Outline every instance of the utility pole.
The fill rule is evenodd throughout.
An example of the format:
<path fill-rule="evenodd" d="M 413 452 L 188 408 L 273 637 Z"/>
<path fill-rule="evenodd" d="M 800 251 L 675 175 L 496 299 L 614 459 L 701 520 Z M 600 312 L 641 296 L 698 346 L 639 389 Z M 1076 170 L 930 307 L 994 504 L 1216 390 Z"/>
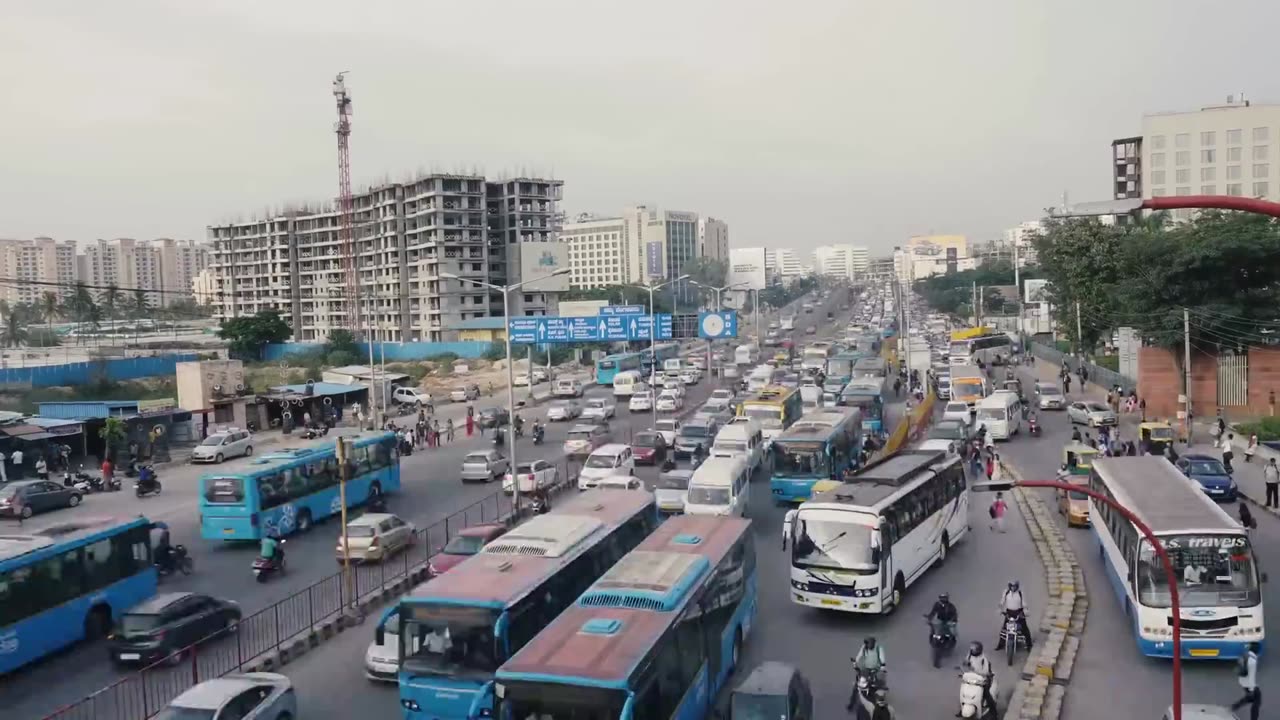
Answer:
<path fill-rule="evenodd" d="M 1189 312 L 1185 307 L 1183 311 L 1184 329 L 1184 396 L 1185 400 L 1184 417 L 1185 436 L 1188 446 L 1192 441 L 1192 412 L 1191 389 L 1191 351 L 1189 317 Z"/>
<path fill-rule="evenodd" d="M 348 477 L 347 448 L 347 440 L 340 436 L 337 440 L 335 447 L 339 473 L 339 488 L 341 511 L 343 562 L 342 570 L 347 603 L 355 605 L 355 594 L 351 569 L 351 563 L 348 532 L 348 506 L 346 496 L 346 484 Z"/>
<path fill-rule="evenodd" d="M 1083 348 L 1083 340 L 1080 301 L 1075 302 L 1077 332 L 1077 354 L 1080 361 L 1083 362 L 1084 355 Z"/>
<path fill-rule="evenodd" d="M 974 327 L 978 327 L 980 325 L 978 315 L 978 293 L 976 281 L 972 285 L 972 296 L 971 305 L 974 322 Z"/>
<path fill-rule="evenodd" d="M 1015 292 L 1017 293 L 1019 312 L 1018 311 L 1017 330 L 1019 337 L 1023 337 L 1023 319 L 1024 297 L 1020 282 L 1020 277 L 1017 235 L 1015 234 L 1013 241 L 1012 255 L 1015 280 Z M 1022 352 L 1027 353 L 1028 349 L 1024 347 Z"/>

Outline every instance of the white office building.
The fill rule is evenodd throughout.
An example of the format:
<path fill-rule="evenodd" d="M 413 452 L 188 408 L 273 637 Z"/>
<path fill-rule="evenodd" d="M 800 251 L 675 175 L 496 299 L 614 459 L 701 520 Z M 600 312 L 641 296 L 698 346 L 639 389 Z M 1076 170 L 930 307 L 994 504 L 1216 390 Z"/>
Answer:
<path fill-rule="evenodd" d="M 865 248 L 847 244 L 820 246 L 814 250 L 814 268 L 817 273 L 828 277 L 848 279 L 852 281 L 858 276 L 867 272 L 870 264 L 869 251 Z"/>
<path fill-rule="evenodd" d="M 1002 255 L 1008 254 L 1012 257 L 1016 254 L 1018 266 L 1023 267 L 1037 264 L 1036 252 L 1031 239 L 1044 232 L 1044 224 L 1042 220 L 1030 220 L 1004 231 L 1000 250 Z"/>
<path fill-rule="evenodd" d="M 728 241 L 728 225 L 723 221 L 709 217 L 698 217 L 698 252 L 700 256 L 714 260 L 727 262 L 729 258 Z"/>
<path fill-rule="evenodd" d="M 626 227 L 622 217 L 596 218 L 585 214 L 573 222 L 565 223 L 560 235 L 560 241 L 568 246 L 568 259 L 571 270 L 570 283 L 574 289 L 588 289 L 625 284 L 631 276 L 631 265 L 635 262 L 633 254 L 627 252 Z"/>
<path fill-rule="evenodd" d="M 1205 107 L 1195 111 L 1148 114 L 1142 119 L 1141 164 L 1132 171 L 1145 199 L 1166 196 L 1229 195 L 1280 201 L 1280 105 L 1256 105 L 1241 98 L 1228 97 L 1225 104 Z M 1175 210 L 1175 218 L 1188 219 L 1194 210 Z"/>
<path fill-rule="evenodd" d="M 800 254 L 794 250 L 787 248 L 766 249 L 766 260 L 767 268 L 777 277 L 784 280 L 810 274 L 813 270 L 801 263 Z"/>

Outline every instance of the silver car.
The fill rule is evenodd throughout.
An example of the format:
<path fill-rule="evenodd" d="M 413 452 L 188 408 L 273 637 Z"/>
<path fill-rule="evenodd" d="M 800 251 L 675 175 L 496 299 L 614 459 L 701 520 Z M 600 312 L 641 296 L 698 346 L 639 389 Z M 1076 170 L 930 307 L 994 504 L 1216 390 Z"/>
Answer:
<path fill-rule="evenodd" d="M 192 451 L 191 462 L 209 462 L 220 463 L 229 458 L 252 455 L 252 435 L 247 431 L 233 428 L 213 433 L 209 435 L 198 445 Z"/>
<path fill-rule="evenodd" d="M 1077 401 L 1070 404 L 1067 409 L 1068 416 L 1072 424 L 1084 424 L 1091 427 L 1108 426 L 1114 426 L 1118 423 L 1118 419 L 1114 411 L 1105 404 L 1093 401 Z"/>
<path fill-rule="evenodd" d="M 156 716 L 156 720 L 179 720 L 189 718 L 238 718 L 242 720 L 274 720 L 297 717 L 297 700 L 289 678 L 280 674 L 263 672 L 233 674 L 203 682 L 182 693 Z"/>
<path fill-rule="evenodd" d="M 581 414 L 584 419 L 607 420 L 613 418 L 616 412 L 616 406 L 611 399 L 593 398 L 586 401 L 585 406 Z"/>
<path fill-rule="evenodd" d="M 1039 409 L 1044 410 L 1055 409 L 1060 410 L 1066 408 L 1067 402 L 1065 397 L 1062 392 L 1057 386 L 1046 383 L 1036 383 L 1035 390 L 1038 398 L 1037 402 Z"/>
<path fill-rule="evenodd" d="M 461 471 L 461 479 L 464 483 L 472 481 L 487 482 L 501 478 L 507 473 L 509 466 L 509 460 L 494 449 L 468 453 L 463 459 Z"/>
<path fill-rule="evenodd" d="M 551 403 L 548 408 L 546 416 L 548 421 L 566 421 L 574 419 L 582 415 L 582 408 L 581 404 L 573 400 L 559 400 Z"/>
<path fill-rule="evenodd" d="M 689 483 L 693 474 L 693 470 L 681 469 L 664 472 L 660 475 L 654 489 L 655 498 L 659 511 L 664 514 L 680 514 L 684 512 Z"/>

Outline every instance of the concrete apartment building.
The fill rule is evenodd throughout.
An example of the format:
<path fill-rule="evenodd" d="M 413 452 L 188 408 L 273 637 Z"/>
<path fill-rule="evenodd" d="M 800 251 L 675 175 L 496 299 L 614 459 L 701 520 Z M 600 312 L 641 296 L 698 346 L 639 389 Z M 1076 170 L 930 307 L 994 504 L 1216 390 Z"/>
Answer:
<path fill-rule="evenodd" d="M 818 274 L 826 276 L 851 280 L 866 273 L 870 263 L 869 251 L 865 248 L 848 244 L 837 244 L 833 245 L 820 246 L 814 250 L 814 268 Z"/>
<path fill-rule="evenodd" d="M 698 256 L 714 260 L 727 262 L 729 258 L 728 241 L 728 224 L 715 218 L 700 216 L 698 220 Z"/>
<path fill-rule="evenodd" d="M 799 253 L 789 248 L 780 248 L 778 249 L 766 249 L 765 253 L 767 269 L 783 282 L 787 282 L 791 279 L 809 274 L 812 269 L 806 266 L 801 262 Z"/>
<path fill-rule="evenodd" d="M 966 237 L 962 235 L 929 235 L 911 237 L 906 245 L 894 249 L 894 272 L 900 282 L 909 284 L 915 281 L 936 275 L 956 272 L 976 268 L 977 261 Z"/>
<path fill-rule="evenodd" d="M 296 341 L 325 341 L 331 330 L 346 327 L 348 313 L 355 314 L 354 327 L 373 329 L 375 337 L 393 342 L 450 340 L 457 336 L 457 326 L 466 320 L 502 315 L 502 295 L 470 283 L 440 277 L 441 272 L 498 285 L 510 284 L 569 265 L 563 247 L 556 241 L 561 223 L 558 205 L 562 194 L 562 181 L 527 178 L 490 181 L 481 176 L 433 174 L 369 189 L 353 196 L 353 233 L 359 290 L 357 298 L 348 297 L 338 234 L 339 215 L 334 207 L 296 209 L 274 217 L 209 227 L 215 318 L 222 319 L 276 308 L 290 321 Z M 555 314 L 555 288 L 528 286 L 511 295 L 512 315 Z"/>
<path fill-rule="evenodd" d="M 130 238 L 119 238 L 111 240 L 98 240 L 84 245 L 78 260 L 78 279 L 91 286 L 102 287 L 114 285 L 128 296 L 137 288 L 145 290 L 148 305 L 155 307 L 167 306 L 181 299 L 191 299 L 195 277 L 209 265 L 210 250 L 206 245 L 190 240 L 179 240 L 164 238 L 152 241 L 141 241 Z"/>
<path fill-rule="evenodd" d="M 597 218 L 587 215 L 581 215 L 573 222 L 565 223 L 560 236 L 561 242 L 568 246 L 568 258 L 571 269 L 570 282 L 574 289 L 590 289 L 624 284 L 628 281 L 633 255 L 626 250 L 626 225 L 621 217 Z"/>
<path fill-rule="evenodd" d="M 6 283 L 0 287 L 0 298 L 12 305 L 23 303 L 38 304 L 45 292 L 52 292 L 62 297 L 67 296 L 77 279 L 77 261 L 76 244 L 72 241 L 57 241 L 47 237 L 38 237 L 32 240 L 0 239 L 0 277 L 10 280 L 23 281 L 30 283 Z"/>
<path fill-rule="evenodd" d="M 1142 198 L 1195 195 L 1232 195 L 1280 201 L 1280 105 L 1256 105 L 1242 98 L 1228 97 L 1226 104 L 1207 106 L 1195 111 L 1148 114 L 1143 117 L 1141 137 L 1127 140 L 1141 140 L 1131 145 L 1141 161 L 1133 164 L 1134 180 Z M 1188 219 L 1194 210 L 1177 210 L 1174 214 L 1177 219 Z M 1113 157 L 1118 173 L 1121 160 Z"/>

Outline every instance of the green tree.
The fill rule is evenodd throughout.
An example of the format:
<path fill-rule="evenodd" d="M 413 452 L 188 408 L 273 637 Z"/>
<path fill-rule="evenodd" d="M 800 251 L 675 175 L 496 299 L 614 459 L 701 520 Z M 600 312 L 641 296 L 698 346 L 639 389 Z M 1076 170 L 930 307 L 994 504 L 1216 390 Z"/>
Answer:
<path fill-rule="evenodd" d="M 336 329 L 331 331 L 325 344 L 324 352 L 327 355 L 337 352 L 344 352 L 352 356 L 359 356 L 360 349 L 356 341 L 355 336 L 351 331 L 344 329 Z"/>
<path fill-rule="evenodd" d="M 231 353 L 243 359 L 260 360 L 266 344 L 283 342 L 291 336 L 292 332 L 288 324 L 276 310 L 263 310 L 252 316 L 234 318 L 224 321 L 217 333 L 220 338 L 228 341 Z"/>
<path fill-rule="evenodd" d="M 117 312 L 121 305 L 123 298 L 123 294 L 119 288 L 113 283 L 101 292 L 99 300 L 106 314 L 107 319 L 113 328 Z"/>
<path fill-rule="evenodd" d="M 9 307 L 7 302 L 0 300 L 0 341 L 0 345 L 11 348 L 15 348 L 27 342 L 29 334 L 27 320 L 24 313 Z"/>
<path fill-rule="evenodd" d="M 41 295 L 39 307 L 42 315 L 47 325 L 49 336 L 53 335 L 52 325 L 55 319 L 61 316 L 63 311 L 63 306 L 57 294 L 51 291 L 46 291 Z"/>
<path fill-rule="evenodd" d="M 114 457 L 123 449 L 127 441 L 128 431 L 125 421 L 118 417 L 110 417 L 105 419 L 103 426 L 99 429 L 99 437 L 104 440 L 107 457 Z"/>
<path fill-rule="evenodd" d="M 1105 225 L 1095 218 L 1047 219 L 1045 232 L 1032 239 L 1041 268 L 1049 282 L 1048 293 L 1055 319 L 1080 351 L 1092 350 L 1104 334 L 1109 335 L 1117 309 L 1115 287 L 1124 279 L 1123 252 L 1133 233 L 1125 226 Z M 1077 337 L 1077 303 L 1083 336 Z"/>

